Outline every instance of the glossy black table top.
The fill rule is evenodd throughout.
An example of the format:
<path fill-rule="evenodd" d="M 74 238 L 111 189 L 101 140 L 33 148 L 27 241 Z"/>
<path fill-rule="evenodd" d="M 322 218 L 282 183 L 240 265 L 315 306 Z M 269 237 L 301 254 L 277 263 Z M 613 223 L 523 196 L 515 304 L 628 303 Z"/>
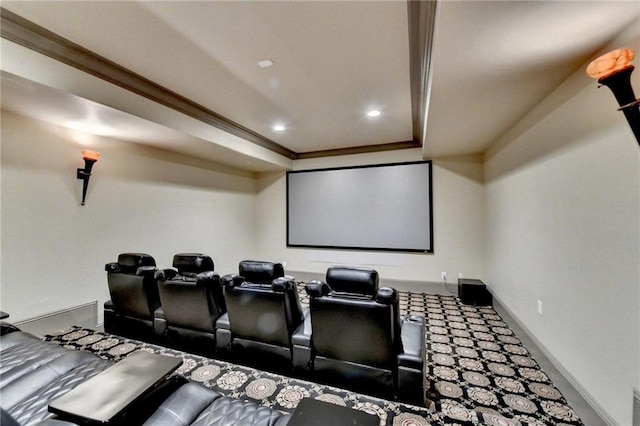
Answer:
<path fill-rule="evenodd" d="M 182 359 L 178 358 L 142 352 L 137 352 L 132 354 L 90 379 L 80 384 L 64 395 L 56 399 L 49 404 L 49 411 L 58 415 L 60 418 L 84 422 L 107 423 L 124 411 L 128 406 L 151 390 L 166 378 L 182 364 Z"/>
<path fill-rule="evenodd" d="M 381 420 L 378 416 L 366 413 L 362 411 L 349 408 L 318 400 L 309 398 L 304 398 L 298 405 L 288 422 L 288 426 L 379 426 Z"/>

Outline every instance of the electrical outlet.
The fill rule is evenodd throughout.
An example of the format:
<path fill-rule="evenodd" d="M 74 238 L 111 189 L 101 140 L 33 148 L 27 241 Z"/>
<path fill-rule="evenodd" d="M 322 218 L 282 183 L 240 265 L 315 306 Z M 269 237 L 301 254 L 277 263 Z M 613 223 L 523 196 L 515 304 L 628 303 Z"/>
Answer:
<path fill-rule="evenodd" d="M 282 266 L 286 268 L 287 266 L 287 262 L 285 261 L 283 261 L 281 262 Z"/>
<path fill-rule="evenodd" d="M 458 278 L 462 279 L 463 277 L 464 279 L 464 275 L 461 271 L 458 275 Z"/>
<path fill-rule="evenodd" d="M 447 272 L 443 272 L 445 271 L 441 272 L 441 278 L 444 280 L 448 279 L 447 278 Z"/>
<path fill-rule="evenodd" d="M 537 303 L 537 311 L 539 315 L 542 315 L 543 313 L 543 302 L 540 300 L 538 300 Z"/>

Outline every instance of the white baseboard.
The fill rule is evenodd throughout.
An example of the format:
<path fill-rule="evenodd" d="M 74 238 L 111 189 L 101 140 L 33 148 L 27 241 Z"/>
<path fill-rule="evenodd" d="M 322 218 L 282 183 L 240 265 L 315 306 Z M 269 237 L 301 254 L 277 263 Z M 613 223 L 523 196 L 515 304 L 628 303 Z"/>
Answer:
<path fill-rule="evenodd" d="M 640 426 L 640 389 L 634 389 L 633 398 L 633 426 Z"/>
<path fill-rule="evenodd" d="M 580 383 L 560 362 L 534 335 L 500 299 L 493 293 L 494 303 L 494 309 L 501 310 L 508 315 L 510 320 L 514 322 L 522 331 L 538 348 L 543 355 L 547 358 L 550 363 L 577 392 L 603 422 L 608 425 L 613 426 L 617 426 L 616 422 L 606 411 Z M 558 386 L 563 394 L 566 393 Z M 569 403 L 573 403 L 567 398 Z M 632 426 L 640 426 L 635 424 Z"/>
<path fill-rule="evenodd" d="M 35 335 L 40 336 L 75 325 L 82 326 L 88 328 L 95 328 L 97 323 L 97 300 L 88 303 L 53 312 L 36 317 L 14 323 L 20 329 Z"/>

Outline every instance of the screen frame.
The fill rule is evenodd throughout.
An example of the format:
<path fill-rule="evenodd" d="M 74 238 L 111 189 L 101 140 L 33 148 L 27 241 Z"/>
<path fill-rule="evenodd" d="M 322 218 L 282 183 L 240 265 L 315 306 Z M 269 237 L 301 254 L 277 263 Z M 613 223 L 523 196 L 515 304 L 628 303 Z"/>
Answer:
<path fill-rule="evenodd" d="M 315 168 L 311 169 L 286 171 L 286 246 L 293 248 L 304 248 L 365 251 L 394 252 L 400 252 L 422 254 L 434 254 L 433 197 L 433 164 L 432 160 L 421 160 L 423 161 L 402 162 L 386 163 L 366 165 L 336 167 L 326 168 Z M 365 246 L 328 245 L 314 244 L 307 244 L 291 243 L 290 232 L 290 176 L 294 174 L 357 169 L 393 167 L 417 164 L 428 164 L 428 183 L 427 187 L 428 193 L 429 225 L 429 248 L 422 249 L 416 248 L 396 248 Z"/>

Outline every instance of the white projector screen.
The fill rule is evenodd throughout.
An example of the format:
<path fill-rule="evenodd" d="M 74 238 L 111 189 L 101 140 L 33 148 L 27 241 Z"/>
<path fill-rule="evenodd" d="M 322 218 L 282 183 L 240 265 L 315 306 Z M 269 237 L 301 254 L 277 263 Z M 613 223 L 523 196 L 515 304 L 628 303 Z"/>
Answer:
<path fill-rule="evenodd" d="M 293 171 L 287 173 L 287 246 L 304 247 L 433 253 L 432 190 L 432 161 L 416 162 L 375 165 L 355 167 Z"/>

